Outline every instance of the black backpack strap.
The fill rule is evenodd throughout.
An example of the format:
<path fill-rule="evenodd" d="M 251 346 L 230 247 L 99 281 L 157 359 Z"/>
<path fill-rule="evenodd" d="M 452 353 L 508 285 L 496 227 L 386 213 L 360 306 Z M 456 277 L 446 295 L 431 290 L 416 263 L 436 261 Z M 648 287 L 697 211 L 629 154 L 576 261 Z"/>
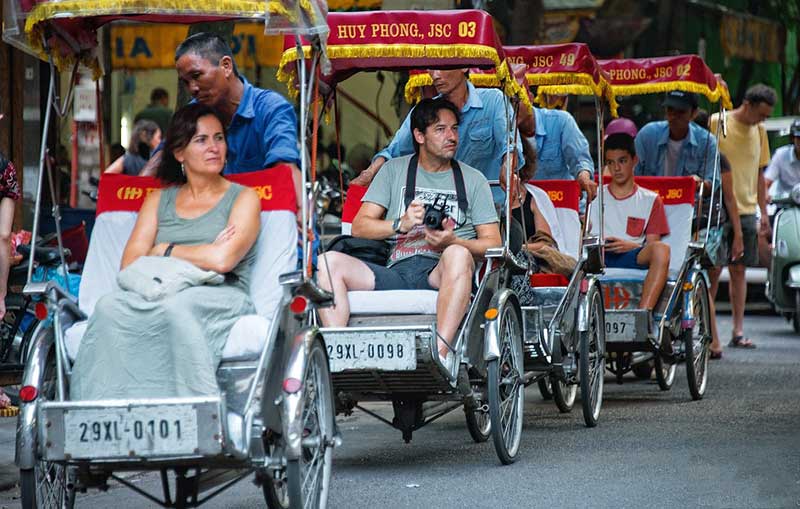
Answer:
<path fill-rule="evenodd" d="M 418 164 L 418 155 L 416 154 L 410 158 L 409 164 L 407 169 L 405 193 L 404 198 L 405 207 L 403 213 L 409 206 L 415 197 L 415 192 L 416 176 Z"/>
<path fill-rule="evenodd" d="M 455 159 L 451 160 L 456 191 L 458 207 L 464 217 L 466 217 L 468 206 L 468 202 L 463 173 L 459 164 Z"/>

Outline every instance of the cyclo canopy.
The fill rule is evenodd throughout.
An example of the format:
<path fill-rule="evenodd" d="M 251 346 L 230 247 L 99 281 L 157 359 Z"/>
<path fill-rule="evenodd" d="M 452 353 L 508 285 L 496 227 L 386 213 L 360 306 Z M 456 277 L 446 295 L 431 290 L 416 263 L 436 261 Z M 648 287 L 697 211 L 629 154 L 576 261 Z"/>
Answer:
<path fill-rule="evenodd" d="M 97 29 L 108 22 L 122 19 L 139 22 L 172 23 L 185 24 L 236 19 L 264 19 L 266 33 L 296 33 L 307 35 L 325 34 L 326 30 L 327 3 L 321 0 L 187 0 L 180 2 L 165 2 L 158 0 L 4 0 L 4 41 L 44 60 L 52 59 L 59 70 L 65 70 L 79 62 L 92 69 L 96 77 L 102 74 L 97 50 L 98 46 Z"/>
<path fill-rule="evenodd" d="M 600 60 L 600 65 L 609 77 L 612 90 L 616 96 L 641 95 L 679 90 L 703 95 L 712 103 L 721 102 L 722 107 L 728 109 L 732 108 L 732 104 L 727 86 L 719 75 L 715 75 L 698 55 L 680 55 L 667 57 L 631 59 Z"/>
<path fill-rule="evenodd" d="M 322 76 L 323 81 L 333 88 L 340 82 L 359 72 L 383 70 L 394 71 L 408 71 L 424 68 L 448 69 L 471 68 L 493 70 L 508 95 L 518 93 L 519 87 L 511 77 L 502 46 L 494 29 L 491 16 L 481 10 L 455 10 L 451 11 L 383 11 L 360 13 L 332 13 L 328 15 L 329 35 L 326 53 L 331 63 L 331 71 Z M 297 69 L 297 54 L 293 39 L 286 37 L 285 48 L 278 71 L 278 80 L 285 82 L 293 92 Z M 310 48 L 304 42 L 304 52 L 307 57 Z"/>

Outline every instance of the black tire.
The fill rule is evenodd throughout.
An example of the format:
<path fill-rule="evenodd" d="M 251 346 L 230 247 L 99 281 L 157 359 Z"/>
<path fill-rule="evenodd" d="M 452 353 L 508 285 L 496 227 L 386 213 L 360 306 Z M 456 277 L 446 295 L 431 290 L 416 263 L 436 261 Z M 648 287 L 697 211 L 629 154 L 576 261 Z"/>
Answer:
<path fill-rule="evenodd" d="M 475 443 L 482 443 L 487 441 L 491 433 L 491 418 L 488 411 L 484 408 L 478 408 L 474 410 L 469 410 L 465 407 L 464 411 L 467 424 L 467 428 L 472 438 Z"/>
<path fill-rule="evenodd" d="M 6 313 L 0 321 L 0 352 L 6 352 L 7 357 L 0 360 L 3 362 L 24 364 L 29 343 L 38 322 L 28 304 L 28 300 L 23 295 L 15 294 L 8 294 L 5 300 Z M 22 327 L 26 314 L 30 315 L 29 322 L 23 331 Z"/>
<path fill-rule="evenodd" d="M 507 465 L 516 461 L 521 440 L 524 399 L 524 384 L 523 377 L 524 371 L 521 338 L 522 337 L 519 316 L 514 306 L 508 303 L 503 306 L 499 320 L 500 340 L 500 358 L 487 362 L 488 380 L 488 402 L 492 425 L 491 432 L 496 451 L 501 463 Z"/>
<path fill-rule="evenodd" d="M 23 509 L 37 509 L 41 508 L 56 509 L 70 509 L 74 507 L 75 499 L 74 484 L 69 476 L 69 470 L 63 465 L 42 460 L 37 462 L 32 469 L 20 469 L 20 480 L 21 504 Z M 39 386 L 41 389 L 38 401 L 54 399 L 56 387 L 55 378 L 55 356 L 51 351 Z"/>
<path fill-rule="evenodd" d="M 650 379 L 654 369 L 653 362 L 647 361 L 632 366 L 631 370 L 637 378 L 644 380 L 648 380 Z"/>
<path fill-rule="evenodd" d="M 288 486 L 286 478 L 287 473 L 284 469 L 279 471 L 264 471 L 260 472 L 260 480 L 262 484 L 262 489 L 266 504 L 269 509 L 289 509 L 289 499 Z"/>
<path fill-rule="evenodd" d="M 326 353 L 321 341 L 317 339 L 312 345 L 308 357 L 303 382 L 303 393 L 304 397 L 302 415 L 304 425 L 303 440 L 306 444 L 315 442 L 312 447 L 304 444 L 301 458 L 288 460 L 286 469 L 287 487 L 289 498 L 289 506 L 294 509 L 315 509 L 326 505 L 332 467 L 332 446 L 334 438 L 334 407 L 331 381 Z"/>
<path fill-rule="evenodd" d="M 654 359 L 654 366 L 657 384 L 662 391 L 666 391 L 670 390 L 674 382 L 677 368 L 677 364 L 665 362 L 661 356 L 656 352 Z"/>
<path fill-rule="evenodd" d="M 569 384 L 557 378 L 553 377 L 551 379 L 551 385 L 553 396 L 553 400 L 557 407 L 561 413 L 570 413 L 572 410 L 577 397 L 577 392 L 578 388 L 577 384 Z"/>
<path fill-rule="evenodd" d="M 603 302 L 599 290 L 595 286 L 586 297 L 589 306 L 588 331 L 580 331 L 579 346 L 579 372 L 582 409 L 586 427 L 596 427 L 602 406 L 605 364 L 605 331 Z"/>
<path fill-rule="evenodd" d="M 795 292 L 795 309 L 792 315 L 792 323 L 794 332 L 800 334 L 800 291 Z"/>
<path fill-rule="evenodd" d="M 704 280 L 699 277 L 692 289 L 690 301 L 693 308 L 695 322 L 693 328 L 682 331 L 685 353 L 686 351 L 686 370 L 690 393 L 693 400 L 702 399 L 706 391 L 708 379 L 708 365 L 711 339 L 710 324 L 709 298 L 707 288 Z"/>
<path fill-rule="evenodd" d="M 552 383 L 549 377 L 544 377 L 538 380 L 538 385 L 539 391 L 541 395 L 544 400 L 552 400 L 553 398 Z"/>

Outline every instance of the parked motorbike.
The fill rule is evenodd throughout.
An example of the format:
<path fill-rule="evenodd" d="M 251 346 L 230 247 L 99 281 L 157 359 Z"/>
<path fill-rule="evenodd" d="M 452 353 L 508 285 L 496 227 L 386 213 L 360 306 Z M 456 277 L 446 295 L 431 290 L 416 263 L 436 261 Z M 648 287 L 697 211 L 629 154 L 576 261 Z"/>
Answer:
<path fill-rule="evenodd" d="M 773 203 L 778 209 L 774 221 L 771 257 L 766 287 L 766 296 L 777 312 L 792 322 L 795 332 L 800 333 L 800 183 L 793 187 L 790 193 L 774 198 Z"/>

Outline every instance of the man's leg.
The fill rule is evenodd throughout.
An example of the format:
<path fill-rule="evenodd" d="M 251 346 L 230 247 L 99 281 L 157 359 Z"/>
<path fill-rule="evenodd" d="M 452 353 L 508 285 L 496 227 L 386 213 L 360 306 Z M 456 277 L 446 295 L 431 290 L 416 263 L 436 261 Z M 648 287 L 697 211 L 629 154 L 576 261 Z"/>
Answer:
<path fill-rule="evenodd" d="M 444 250 L 439 262 L 428 277 L 428 281 L 431 286 L 439 290 L 437 302 L 437 331 L 451 346 L 454 342 L 458 328 L 469 304 L 475 263 L 469 251 L 464 246 L 451 245 Z M 440 355 L 446 356 L 448 348 L 440 339 L 438 346 Z"/>
<path fill-rule="evenodd" d="M 715 302 L 718 290 L 721 271 L 721 267 L 712 267 L 708 269 L 709 283 L 709 310 L 711 319 L 710 323 L 712 335 L 712 342 L 710 348 L 712 352 L 717 353 L 722 351 L 722 346 L 719 337 L 716 317 Z"/>
<path fill-rule="evenodd" d="M 647 242 L 637 256 L 636 260 L 639 265 L 644 265 L 648 266 L 648 272 L 643 284 L 642 296 L 639 305 L 640 308 L 651 310 L 655 308 L 657 304 L 668 277 L 670 257 L 670 249 L 668 245 L 662 242 Z"/>
<path fill-rule="evenodd" d="M 328 291 L 333 291 L 335 306 L 326 308 L 320 308 L 319 313 L 323 326 L 330 327 L 342 327 L 347 326 L 350 314 L 347 290 L 373 290 L 375 286 L 375 275 L 368 265 L 358 259 L 340 252 L 327 252 L 319 256 L 317 281 L 320 287 Z"/>
<path fill-rule="evenodd" d="M 729 285 L 729 294 L 732 308 L 733 332 L 734 337 L 743 335 L 743 322 L 747 291 L 746 282 L 746 265 L 739 263 L 733 263 L 728 266 L 730 278 Z"/>

